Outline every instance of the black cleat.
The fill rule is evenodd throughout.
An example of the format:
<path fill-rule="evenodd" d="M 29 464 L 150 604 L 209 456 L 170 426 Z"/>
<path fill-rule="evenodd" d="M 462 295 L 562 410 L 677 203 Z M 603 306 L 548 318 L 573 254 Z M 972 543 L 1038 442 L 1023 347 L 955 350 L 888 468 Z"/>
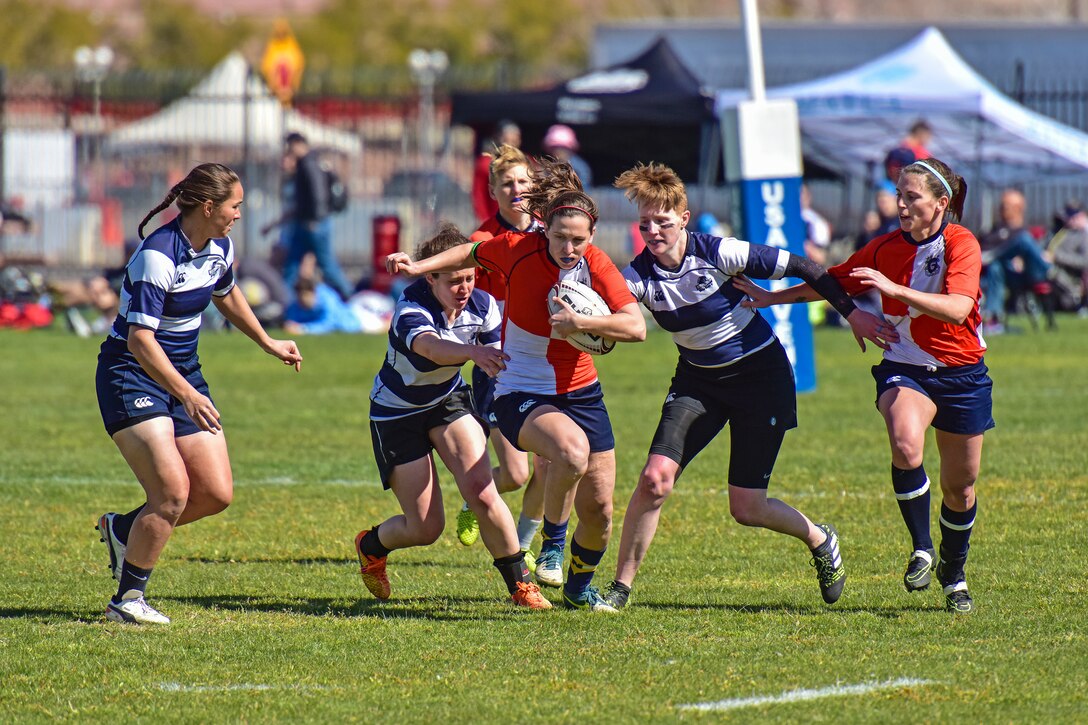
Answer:
<path fill-rule="evenodd" d="M 966 587 L 966 582 L 960 582 L 950 587 L 945 587 L 945 608 L 950 612 L 964 614 L 970 613 L 974 611 L 973 601 Z M 955 587 L 963 587 L 958 589 Z"/>
<path fill-rule="evenodd" d="M 966 556 L 958 558 L 945 558 L 942 551 L 942 555 L 936 567 L 936 575 L 943 588 L 945 599 L 945 609 L 951 612 L 965 614 L 974 611 L 973 601 L 969 593 L 965 578 L 964 568 L 966 560 Z"/>
<path fill-rule="evenodd" d="M 824 531 L 827 535 L 825 542 L 815 549 L 811 550 L 813 557 L 811 563 L 816 569 L 822 596 L 825 602 L 829 604 L 835 603 L 840 597 L 846 581 L 846 574 L 839 548 L 837 532 L 833 526 L 825 524 L 817 524 L 817 527 Z"/>
<path fill-rule="evenodd" d="M 630 588 L 618 583 L 614 579 L 605 589 L 602 595 L 602 599 L 617 610 L 624 608 L 627 602 L 631 592 Z"/>
<path fill-rule="evenodd" d="M 932 549 L 914 550 L 909 560 L 903 578 L 904 586 L 908 592 L 921 591 L 926 589 L 930 586 L 932 577 L 931 573 L 935 566 L 935 551 Z"/>

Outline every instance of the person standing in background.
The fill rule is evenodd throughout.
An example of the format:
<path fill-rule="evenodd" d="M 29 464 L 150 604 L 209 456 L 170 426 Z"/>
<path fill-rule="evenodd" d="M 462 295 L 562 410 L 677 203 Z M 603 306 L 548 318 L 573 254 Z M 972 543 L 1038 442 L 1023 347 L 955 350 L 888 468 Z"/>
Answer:
<path fill-rule="evenodd" d="M 930 158 L 932 155 L 928 149 L 928 144 L 932 141 L 933 133 L 932 129 L 926 121 L 919 119 L 911 125 L 906 136 L 905 136 L 900 145 L 910 150 L 914 154 L 915 160 L 922 160 Z"/>
<path fill-rule="evenodd" d="M 297 280 L 300 262 L 306 253 L 313 253 L 326 283 L 333 287 L 345 300 L 352 294 L 353 288 L 344 275 L 335 256 L 332 246 L 328 176 L 316 153 L 312 151 L 306 138 L 297 132 L 292 132 L 286 137 L 287 153 L 295 158 L 294 207 L 290 215 L 287 237 L 287 249 L 283 272 L 285 284 L 292 288 Z"/>
<path fill-rule="evenodd" d="M 822 266 L 826 264 L 831 241 L 831 227 L 828 221 L 812 207 L 811 192 L 808 186 L 803 184 L 801 188 L 801 217 L 805 225 L 806 235 L 804 246 L 805 256 Z"/>
<path fill-rule="evenodd" d="M 471 197 L 474 211 L 478 221 L 484 223 L 494 218 L 499 210 L 499 205 L 490 191 L 491 183 L 490 174 L 491 164 L 496 151 L 503 146 L 520 148 L 522 140 L 520 128 L 512 121 L 504 119 L 497 122 L 495 132 L 492 137 L 484 142 L 483 147 L 474 164 Z"/>
<path fill-rule="evenodd" d="M 575 132 L 568 126 L 561 124 L 556 124 L 549 128 L 542 142 L 544 152 L 558 161 L 569 164 L 580 180 L 584 188 L 590 188 L 593 184 L 592 172 L 588 163 L 578 155 L 579 145 Z"/>

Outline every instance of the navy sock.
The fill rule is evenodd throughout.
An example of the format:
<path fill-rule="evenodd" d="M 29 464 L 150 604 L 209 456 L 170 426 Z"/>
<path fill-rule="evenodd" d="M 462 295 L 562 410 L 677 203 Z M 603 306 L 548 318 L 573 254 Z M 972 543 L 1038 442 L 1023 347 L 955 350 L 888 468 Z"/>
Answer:
<path fill-rule="evenodd" d="M 977 499 L 970 509 L 964 512 L 953 511 L 942 502 L 939 524 L 942 533 L 941 556 L 945 561 L 966 559 L 969 548 L 969 541 L 977 510 Z"/>
<path fill-rule="evenodd" d="M 541 530 L 542 538 L 541 554 L 549 550 L 563 550 L 565 546 L 567 530 L 567 521 L 557 524 L 550 522 L 545 516 Z"/>
<path fill-rule="evenodd" d="M 517 583 L 521 582 L 526 583 L 530 582 L 529 575 L 529 571 L 525 563 L 523 550 L 515 554 L 505 557 L 495 559 L 493 564 L 502 576 L 511 594 L 515 592 Z"/>
<path fill-rule="evenodd" d="M 378 529 L 380 525 L 374 525 L 368 532 L 360 542 L 360 550 L 365 555 L 381 558 L 382 557 L 387 557 L 391 551 L 382 544 L 378 535 Z"/>
<path fill-rule="evenodd" d="M 125 514 L 118 514 L 114 516 L 112 524 L 113 533 L 120 542 L 127 546 L 129 536 L 133 523 L 140 512 L 146 507 L 146 502 L 135 509 Z"/>
<path fill-rule="evenodd" d="M 593 550 L 581 546 L 576 539 L 572 539 L 570 547 L 571 557 L 565 587 L 565 593 L 575 596 L 586 590 L 589 586 L 595 573 L 596 569 L 606 550 Z"/>
<path fill-rule="evenodd" d="M 121 577 L 117 594 L 113 598 L 113 603 L 119 603 L 124 599 L 131 599 L 143 596 L 149 579 L 152 573 L 152 568 L 144 569 L 133 565 L 126 559 L 123 564 Z"/>
<path fill-rule="evenodd" d="M 908 470 L 900 469 L 892 465 L 892 484 L 901 514 L 910 534 L 914 550 L 933 550 L 933 544 L 930 532 L 930 483 L 923 466 Z"/>

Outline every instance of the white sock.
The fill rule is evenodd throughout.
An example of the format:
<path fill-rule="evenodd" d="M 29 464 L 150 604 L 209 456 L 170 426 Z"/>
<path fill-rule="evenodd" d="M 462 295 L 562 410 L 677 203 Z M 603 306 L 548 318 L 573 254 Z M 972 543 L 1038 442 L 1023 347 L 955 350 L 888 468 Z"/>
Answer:
<path fill-rule="evenodd" d="M 517 531 L 519 542 L 519 548 L 523 550 L 528 550 L 534 537 L 542 523 L 542 519 L 531 519 L 524 514 L 520 514 L 517 526 Z"/>

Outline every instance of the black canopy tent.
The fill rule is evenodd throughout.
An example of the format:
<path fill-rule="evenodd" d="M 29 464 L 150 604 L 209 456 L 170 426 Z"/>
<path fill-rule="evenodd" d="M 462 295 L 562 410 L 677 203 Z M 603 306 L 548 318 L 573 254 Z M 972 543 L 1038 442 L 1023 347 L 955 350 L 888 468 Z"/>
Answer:
<path fill-rule="evenodd" d="M 473 93 L 455 93 L 452 97 L 451 123 L 471 126 L 481 140 L 490 137 L 497 121 L 510 118 L 522 128 L 523 151 L 539 155 L 541 140 L 549 126 L 558 122 L 574 128 L 581 146 L 579 153 L 592 167 L 596 183 L 605 185 L 636 162 L 656 161 L 671 166 L 687 183 L 716 183 L 721 180 L 720 132 L 711 97 L 704 93 L 696 77 L 686 68 L 666 40 L 661 39 L 630 62 L 591 72 L 548 89 L 536 91 Z"/>

